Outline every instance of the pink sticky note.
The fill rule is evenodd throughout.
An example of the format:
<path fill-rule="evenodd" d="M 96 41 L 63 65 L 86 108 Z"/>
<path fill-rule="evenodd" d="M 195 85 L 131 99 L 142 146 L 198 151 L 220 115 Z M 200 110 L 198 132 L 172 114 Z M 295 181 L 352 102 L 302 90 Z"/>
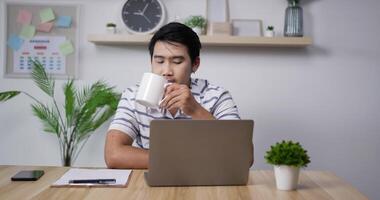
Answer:
<path fill-rule="evenodd" d="M 45 22 L 47 23 L 42 23 L 37 26 L 37 31 L 42 32 L 50 32 L 53 26 L 53 22 Z"/>
<path fill-rule="evenodd" d="M 28 25 L 30 25 L 32 20 L 32 13 L 30 11 L 23 9 L 21 10 L 19 10 L 18 16 L 17 18 L 17 22 L 21 24 Z"/>

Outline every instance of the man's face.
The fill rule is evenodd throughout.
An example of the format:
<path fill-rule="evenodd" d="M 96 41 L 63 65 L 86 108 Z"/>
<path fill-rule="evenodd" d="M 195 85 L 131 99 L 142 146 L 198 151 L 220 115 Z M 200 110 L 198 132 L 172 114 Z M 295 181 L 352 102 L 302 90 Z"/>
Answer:
<path fill-rule="evenodd" d="M 199 59 L 198 57 L 192 66 L 191 60 L 187 51 L 187 47 L 179 43 L 174 42 L 170 43 L 162 41 L 157 41 L 154 47 L 154 51 L 153 52 L 151 66 L 152 64 L 152 72 L 156 74 L 164 76 L 169 82 L 174 82 L 180 84 L 184 84 L 189 85 L 189 83 L 191 72 L 196 70 L 199 64 Z"/>

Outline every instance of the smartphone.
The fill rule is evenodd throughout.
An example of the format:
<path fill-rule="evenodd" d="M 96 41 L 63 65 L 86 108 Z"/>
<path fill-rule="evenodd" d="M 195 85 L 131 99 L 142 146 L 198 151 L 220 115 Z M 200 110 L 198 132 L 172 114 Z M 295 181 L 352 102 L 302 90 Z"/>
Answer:
<path fill-rule="evenodd" d="M 11 180 L 14 181 L 35 181 L 39 179 L 44 173 L 44 171 L 42 170 L 32 170 L 26 171 L 28 170 L 22 170 L 24 171 L 19 171 L 18 173 L 11 177 Z"/>

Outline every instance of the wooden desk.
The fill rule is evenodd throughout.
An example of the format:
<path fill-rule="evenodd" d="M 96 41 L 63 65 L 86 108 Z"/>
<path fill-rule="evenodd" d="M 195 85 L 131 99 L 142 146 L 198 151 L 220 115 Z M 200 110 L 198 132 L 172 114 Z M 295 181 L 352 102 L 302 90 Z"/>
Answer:
<path fill-rule="evenodd" d="M 0 199 L 5 199 L 9 200 L 14 199 L 52 199 L 56 200 L 61 199 L 86 199 L 90 200 L 103 199 L 110 199 L 114 200 L 119 199 L 161 199 L 165 200 L 170 199 L 260 199 L 306 199 L 310 200 L 333 199 L 338 199 L 347 200 L 352 199 L 359 200 L 367 198 L 350 185 L 330 172 L 312 171 L 302 171 L 298 190 L 289 192 L 276 190 L 273 173 L 272 171 L 255 170 L 250 172 L 250 178 L 247 186 L 229 186 L 185 187 L 150 187 L 146 185 L 143 175 L 144 170 L 137 170 L 133 171 L 128 187 L 124 188 L 51 188 L 50 185 L 62 176 L 68 169 L 63 167 L 44 167 L 22 166 L 0 166 Z M 20 170 L 31 170 L 34 169 L 40 169 L 45 170 L 45 175 L 35 182 L 13 182 L 9 179 Z"/>

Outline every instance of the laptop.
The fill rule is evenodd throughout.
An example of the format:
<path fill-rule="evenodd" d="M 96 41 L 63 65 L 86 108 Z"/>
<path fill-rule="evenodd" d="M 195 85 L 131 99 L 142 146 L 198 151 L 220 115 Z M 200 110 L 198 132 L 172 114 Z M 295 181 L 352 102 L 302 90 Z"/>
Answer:
<path fill-rule="evenodd" d="M 248 181 L 249 171 L 253 157 L 253 144 L 252 140 L 254 123 L 253 120 L 152 120 L 150 126 L 150 139 L 149 162 L 148 172 L 144 173 L 146 181 L 149 186 L 186 186 L 231 185 L 246 185 Z"/>

